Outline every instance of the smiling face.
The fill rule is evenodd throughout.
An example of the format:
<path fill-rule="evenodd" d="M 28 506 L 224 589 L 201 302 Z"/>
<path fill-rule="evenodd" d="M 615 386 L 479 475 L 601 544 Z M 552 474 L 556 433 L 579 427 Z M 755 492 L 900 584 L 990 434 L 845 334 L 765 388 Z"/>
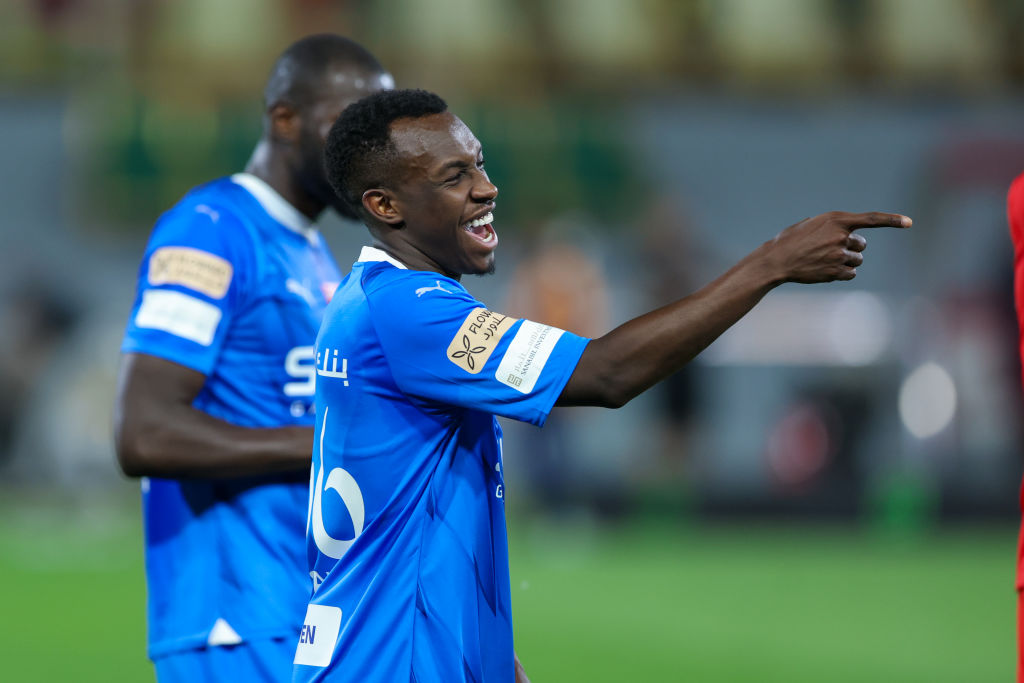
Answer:
<path fill-rule="evenodd" d="M 396 151 L 396 165 L 389 188 L 368 190 L 363 196 L 364 207 L 385 226 L 373 232 L 390 252 L 413 269 L 434 271 L 457 279 L 464 274 L 486 274 L 494 271 L 494 251 L 499 241 L 492 224 L 497 189 L 487 177 L 480 143 L 464 123 L 449 112 L 414 118 L 400 118 L 390 125 L 391 140 Z"/>

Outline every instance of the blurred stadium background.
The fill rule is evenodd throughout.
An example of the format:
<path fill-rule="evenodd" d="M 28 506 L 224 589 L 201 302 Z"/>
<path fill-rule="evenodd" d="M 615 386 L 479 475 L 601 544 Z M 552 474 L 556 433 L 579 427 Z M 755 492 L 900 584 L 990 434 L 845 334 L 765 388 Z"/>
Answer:
<path fill-rule="evenodd" d="M 534 681 L 1008 681 L 1013 677 L 1015 496 L 1021 473 L 1022 409 L 1004 196 L 1011 178 L 1024 169 L 1024 2 L 1003 0 L 11 0 L 0 5 L 0 487 L 0 681 L 146 681 L 144 595 L 137 485 L 114 468 L 110 425 L 118 347 L 142 248 L 155 217 L 194 184 L 241 169 L 260 130 L 261 90 L 273 59 L 291 41 L 310 32 L 335 31 L 364 42 L 393 72 L 400 86 L 437 90 L 480 136 L 500 195 L 497 228 L 503 240 L 497 274 L 466 285 L 493 308 L 593 334 L 698 287 L 777 231 L 806 216 L 831 209 L 900 211 L 916 218 L 912 232 L 869 232 L 869 261 L 852 284 L 780 288 L 687 370 L 620 411 L 561 410 L 544 430 L 505 425 L 517 649 Z M 354 260 L 364 229 L 330 218 L 322 226 L 340 264 Z"/>

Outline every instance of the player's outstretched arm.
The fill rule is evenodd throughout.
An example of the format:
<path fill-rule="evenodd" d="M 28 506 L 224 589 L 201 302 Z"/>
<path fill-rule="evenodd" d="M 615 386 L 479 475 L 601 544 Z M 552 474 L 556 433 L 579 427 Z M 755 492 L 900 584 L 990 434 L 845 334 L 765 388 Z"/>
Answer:
<path fill-rule="evenodd" d="M 870 227 L 909 227 L 912 221 L 906 216 L 878 212 L 864 213 L 829 212 L 797 223 L 762 245 L 714 281 L 694 294 L 632 320 L 589 343 L 558 401 L 557 405 L 589 405 L 619 407 L 686 364 L 755 306 L 771 289 L 785 282 L 813 283 L 853 279 L 863 258 L 866 240 L 852 230 Z"/>
<path fill-rule="evenodd" d="M 313 429 L 308 427 L 290 427 L 254 429 L 237 426 L 214 418 L 191 406 L 206 380 L 203 374 L 167 360 L 144 354 L 123 354 L 120 368 L 114 418 L 116 452 L 121 469 L 127 476 L 149 476 L 173 478 L 225 477 L 242 476 L 309 468 L 313 444 Z"/>

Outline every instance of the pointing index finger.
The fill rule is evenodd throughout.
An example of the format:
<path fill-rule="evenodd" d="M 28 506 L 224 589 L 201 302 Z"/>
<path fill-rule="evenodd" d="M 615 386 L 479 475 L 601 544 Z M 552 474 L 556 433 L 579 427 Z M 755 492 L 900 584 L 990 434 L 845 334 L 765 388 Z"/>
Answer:
<path fill-rule="evenodd" d="M 848 214 L 845 218 L 846 227 L 852 231 L 857 229 L 866 228 L 884 227 L 907 228 L 912 225 L 912 219 L 906 215 L 880 212 L 865 212 L 867 213 Z"/>

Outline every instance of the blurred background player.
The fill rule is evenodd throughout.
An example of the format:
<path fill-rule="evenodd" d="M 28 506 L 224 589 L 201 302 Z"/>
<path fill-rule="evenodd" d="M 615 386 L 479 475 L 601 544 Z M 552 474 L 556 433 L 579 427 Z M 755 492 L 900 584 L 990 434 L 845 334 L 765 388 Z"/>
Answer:
<path fill-rule="evenodd" d="M 244 172 L 196 187 L 157 221 L 139 270 L 137 294 L 124 338 L 115 414 L 116 450 L 123 472 L 142 479 L 148 594 L 149 653 L 160 681 L 281 681 L 289 677 L 295 641 L 308 595 L 303 537 L 312 441 L 314 376 L 313 345 L 322 313 L 340 279 L 339 271 L 314 222 L 327 206 L 350 215 L 326 183 L 321 153 L 330 125 L 348 104 L 375 91 L 392 87 L 392 77 L 366 49 L 344 37 L 326 34 L 307 37 L 291 45 L 276 61 L 264 92 L 264 130 Z"/>
<path fill-rule="evenodd" d="M 1022 363 L 1024 363 L 1024 173 L 1015 179 L 1010 188 L 1007 200 L 1007 213 L 1014 252 L 1014 291 L 1017 314 L 1020 330 L 1020 350 Z M 1018 594 L 1018 612 L 1017 641 L 1018 656 L 1017 681 L 1024 681 L 1024 592 L 1024 527 L 1024 520 L 1022 522 L 1018 543 L 1018 554 L 1016 580 L 1015 586 Z M 1024 484 L 1021 486 L 1021 507 L 1024 512 Z"/>
<path fill-rule="evenodd" d="M 591 339 L 547 325 L 490 311 L 460 284 L 462 275 L 493 273 L 498 236 L 493 226 L 497 189 L 486 173 L 481 143 L 440 97 L 420 89 L 375 94 L 349 108 L 331 129 L 325 153 L 330 182 L 350 205 L 358 207 L 372 238 L 326 311 L 317 343 L 317 429 L 307 535 L 314 589 L 296 651 L 294 681 L 508 681 L 525 679 L 514 655 L 500 416 L 542 426 L 554 405 L 619 407 L 681 368 L 783 282 L 814 283 L 854 279 L 867 241 L 853 229 L 876 226 L 908 227 L 911 220 L 901 215 L 829 213 L 802 221 L 767 241 L 703 289 Z"/>

